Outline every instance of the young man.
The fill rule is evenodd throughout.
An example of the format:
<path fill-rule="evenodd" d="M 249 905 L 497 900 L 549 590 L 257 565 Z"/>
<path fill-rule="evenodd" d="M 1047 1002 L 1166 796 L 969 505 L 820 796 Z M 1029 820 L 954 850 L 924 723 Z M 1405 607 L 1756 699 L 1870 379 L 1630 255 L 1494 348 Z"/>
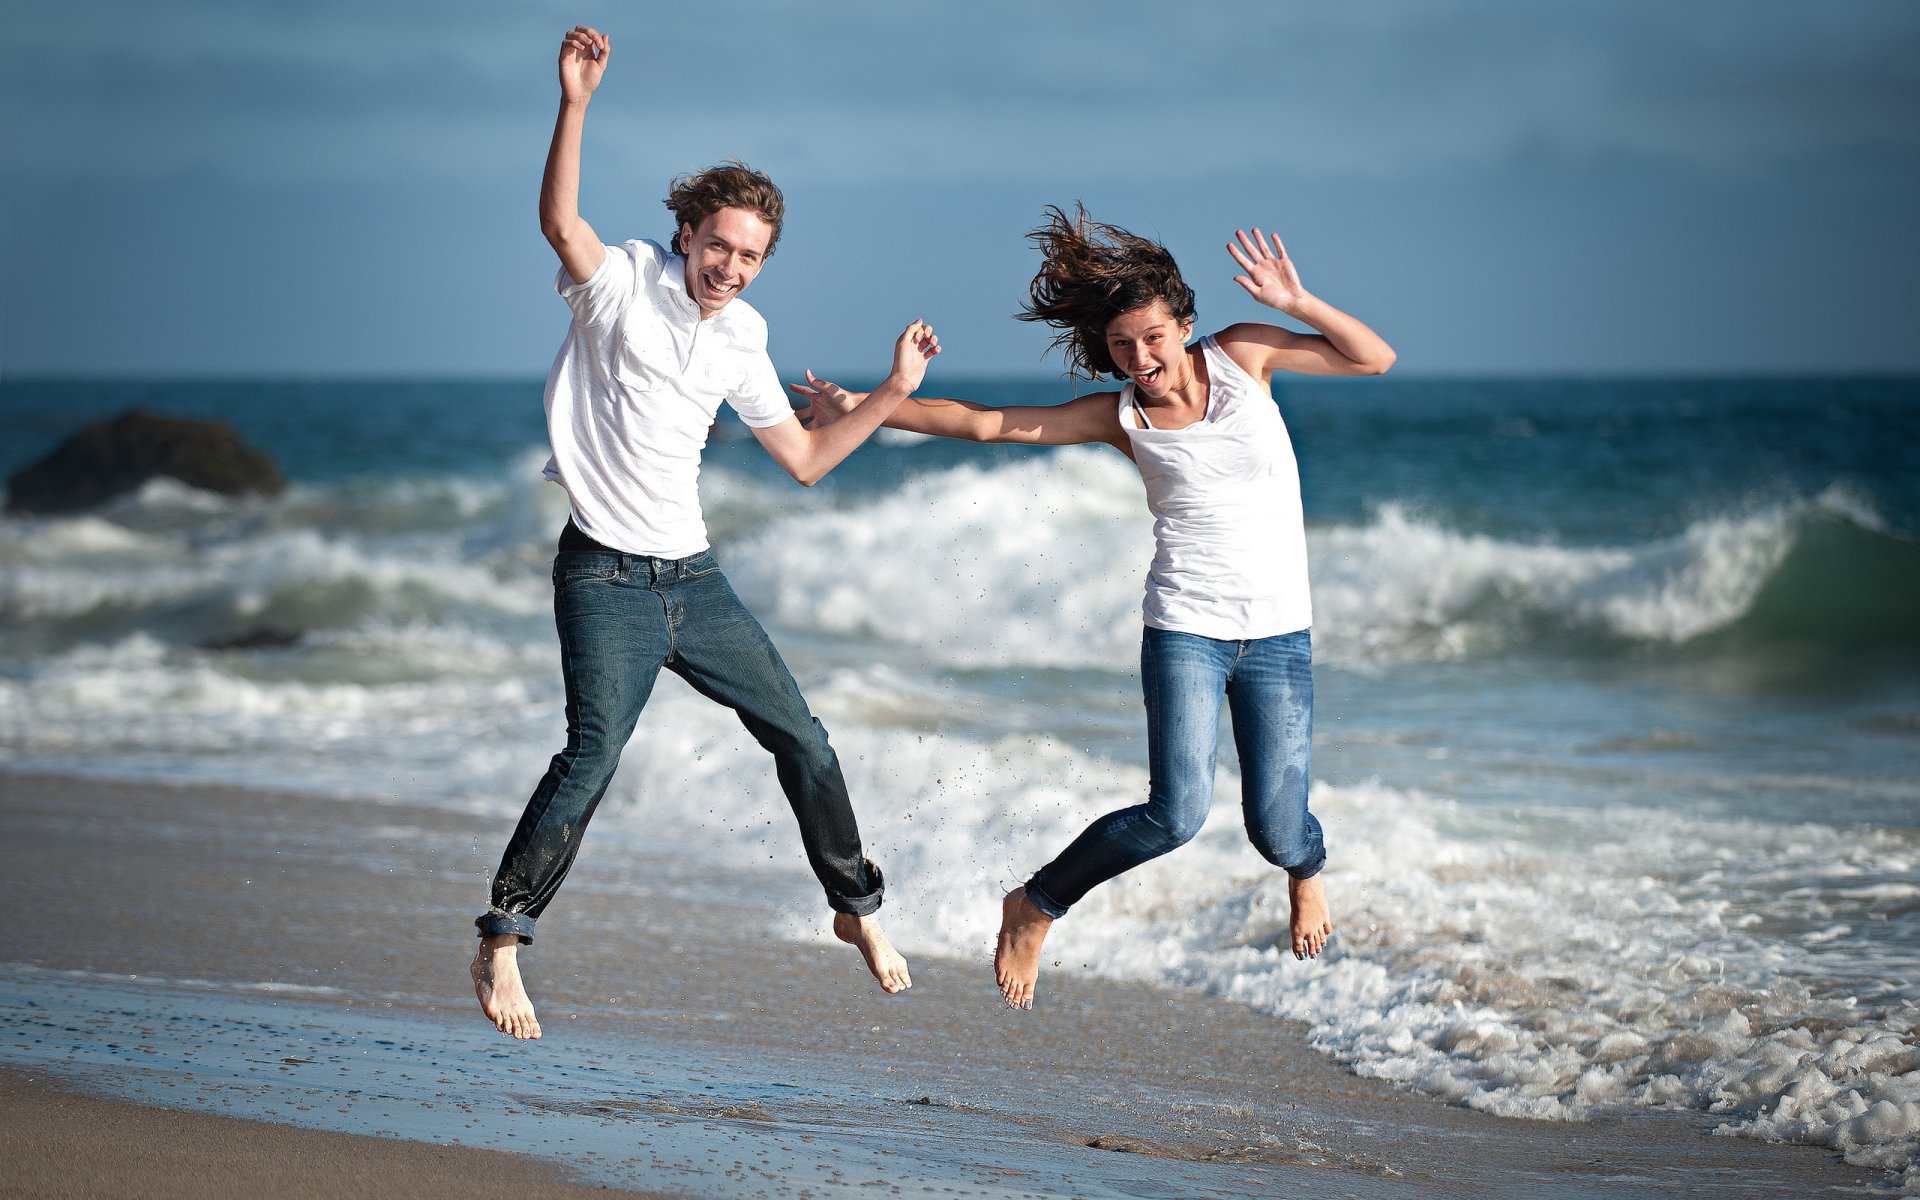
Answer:
<path fill-rule="evenodd" d="M 815 483 L 864 440 L 916 388 L 939 345 L 930 326 L 916 320 L 895 343 L 891 374 L 862 405 L 828 428 L 808 429 L 795 418 L 766 353 L 765 323 L 738 295 L 756 278 L 779 237 L 785 202 L 769 179 L 734 162 L 674 181 L 667 203 L 679 225 L 670 251 L 646 240 L 606 247 L 577 210 L 584 111 L 610 60 L 609 38 L 580 26 L 565 36 L 559 59 L 561 104 L 542 183 L 540 225 L 562 264 L 556 286 L 573 311 L 573 322 L 548 380 L 546 404 L 553 454 L 545 473 L 568 490 L 571 512 L 554 566 L 555 606 L 567 700 L 568 737 L 530 800 L 495 875 L 490 910 L 476 920 L 482 941 L 470 970 L 482 1010 L 503 1034 L 539 1038 L 540 1028 L 516 961 L 568 869 L 662 666 L 704 695 L 735 710 L 752 736 L 774 755 L 780 783 L 798 821 L 807 856 L 826 893 L 836 936 L 856 947 L 881 986 L 891 994 L 911 986 L 908 968 L 873 918 L 883 893 L 880 870 L 865 858 L 837 758 L 766 633 L 735 596 L 709 551 L 697 493 L 698 462 L 719 403 L 730 403 L 775 460 L 804 485 Z"/>

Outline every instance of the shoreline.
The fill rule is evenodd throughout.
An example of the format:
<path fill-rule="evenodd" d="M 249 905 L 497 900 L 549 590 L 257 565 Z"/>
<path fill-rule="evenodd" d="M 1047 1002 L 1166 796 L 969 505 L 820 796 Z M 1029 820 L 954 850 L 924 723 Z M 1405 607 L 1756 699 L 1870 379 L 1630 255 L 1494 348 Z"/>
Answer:
<path fill-rule="evenodd" d="M 100 1200 L 253 1200 L 258 1197 L 298 1195 L 316 1200 L 358 1200 L 399 1195 L 415 1200 L 525 1200 L 529 1195 L 574 1200 L 607 1195 L 606 1187 L 579 1182 L 566 1168 L 534 1155 L 317 1130 L 295 1125 L 207 1114 L 101 1097 L 72 1087 L 72 1080 L 53 1072 L 0 1067 L 0 1146 L 8 1165 L 0 1194 L 45 1197 L 81 1195 Z M 623 1192 L 647 1200 L 681 1200 L 665 1192 Z"/>
<path fill-rule="evenodd" d="M 1009 1013 L 992 992 L 985 964 L 913 957 L 915 989 L 896 998 L 879 993 L 850 949 L 828 939 L 800 944 L 767 935 L 765 905 L 813 904 L 798 888 L 714 880 L 656 850 L 646 872 L 595 873 L 594 858 L 646 851 L 611 837 L 584 858 L 525 965 L 548 1036 L 530 1044 L 500 1038 L 482 1019 L 466 982 L 467 926 L 502 831 L 472 814 L 402 804 L 0 772 L 0 832 L 21 860 L 18 883 L 45 911 L 0 941 L 0 1068 L 70 1083 L 94 1099 L 414 1141 L 424 1170 L 465 1149 L 504 1144 L 593 1184 L 679 1196 L 864 1196 L 872 1183 L 983 1196 L 1175 1194 L 1197 1196 L 1799 1196 L 1880 1181 L 1825 1150 L 1713 1137 L 1710 1115 L 1632 1110 L 1578 1125 L 1494 1118 L 1350 1074 L 1309 1047 L 1301 1029 L 1211 997 L 1058 972 L 1033 1013 Z M 232 1139 L 237 1168 L 276 1155 L 271 1133 Z M 110 1141 L 73 1160 L 77 1173 L 109 1168 Z M 690 897 L 699 897 L 700 927 L 687 924 Z"/>

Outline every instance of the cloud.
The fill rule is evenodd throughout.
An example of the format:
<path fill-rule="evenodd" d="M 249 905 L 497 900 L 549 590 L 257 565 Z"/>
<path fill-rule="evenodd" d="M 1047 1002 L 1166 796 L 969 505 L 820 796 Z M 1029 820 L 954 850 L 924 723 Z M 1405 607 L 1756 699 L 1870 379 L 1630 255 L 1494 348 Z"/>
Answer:
<path fill-rule="evenodd" d="M 81 0 L 61 10 L 59 47 L 17 6 L 5 17 L 0 92 L 10 125 L 0 167 L 27 174 L 152 176 L 206 168 L 252 179 L 467 175 L 519 169 L 544 146 L 558 37 L 579 11 L 614 34 L 615 64 L 594 112 L 593 146 L 667 172 L 729 155 L 814 178 L 1148 179 L 1231 170 L 1400 179 L 1435 170 L 1641 159 L 1707 171 L 1768 173 L 1820 156 L 1920 156 L 1920 7 L 1856 0 L 1814 7 L 1708 0 L 1678 5 L 1636 0 L 1585 10 L 1517 2 L 1221 0 L 1178 7 L 1127 0 L 1080 5 L 996 1 L 918 6 L 864 0 L 813 6 L 746 0 L 637 12 L 628 5 L 366 0 L 287 8 L 211 0 L 184 5 Z"/>
<path fill-rule="evenodd" d="M 620 0 L 346 0 L 290 8 L 240 0 L 30 0 L 0 7 L 0 188 L 6 212 L 0 281 L 0 365 L 13 370 L 520 370 L 551 353 L 550 265 L 532 211 L 555 101 L 553 63 L 562 31 L 578 20 L 611 30 L 616 60 L 589 120 L 583 206 L 607 237 L 662 234 L 658 197 L 671 174 L 737 155 L 780 179 L 802 224 L 757 296 L 779 312 L 780 352 L 819 366 L 868 361 L 912 298 L 977 366 L 1037 370 L 1041 337 L 1007 320 L 1032 267 L 1022 234 L 1046 203 L 1084 199 L 1099 215 L 1161 238 L 1227 292 L 1218 243 L 1237 222 L 1277 221 L 1327 293 L 1392 331 L 1407 370 L 1831 365 L 1832 346 L 1847 345 L 1851 368 L 1911 367 L 1920 122 L 1920 7 L 1907 0 L 1832 0 L 1817 8 L 1741 0 L 1625 0 L 1583 8 L 1515 0 L 1198 0 L 1179 6 L 1128 0 L 950 2 L 738 0 L 641 8 Z M 1782 301 L 1818 294 L 1812 312 Z"/>

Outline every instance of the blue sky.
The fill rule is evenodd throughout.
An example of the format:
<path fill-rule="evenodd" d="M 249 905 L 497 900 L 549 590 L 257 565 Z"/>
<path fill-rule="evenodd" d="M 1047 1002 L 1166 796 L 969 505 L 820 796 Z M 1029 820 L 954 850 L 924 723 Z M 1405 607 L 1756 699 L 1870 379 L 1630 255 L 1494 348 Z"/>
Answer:
<path fill-rule="evenodd" d="M 579 21 L 611 32 L 615 56 L 589 118 L 582 210 L 608 240 L 668 232 L 660 198 L 670 175 L 736 156 L 774 175 L 791 202 L 786 239 L 748 297 L 769 317 L 778 367 L 870 376 L 907 318 L 935 321 L 953 374 L 1056 375 L 1043 332 L 1011 321 L 1035 262 L 1024 237 L 1046 204 L 1084 201 L 1095 216 L 1165 240 L 1198 290 L 1203 328 L 1256 317 L 1221 246 L 1237 225 L 1282 231 L 1310 288 L 1370 321 L 1397 345 L 1403 373 L 1916 372 L 1920 364 L 1920 7 L 1909 0 L 1699 0 L 1571 6 L 1528 0 L 1246 0 L 909 3 L 724 0 L 696 5 L 348 0 L 316 6 L 32 0 L 0 11 L 0 181 L 6 212 L 0 375 L 543 375 L 565 325 L 533 209 L 556 97 L 553 65 L 562 31 Z"/>

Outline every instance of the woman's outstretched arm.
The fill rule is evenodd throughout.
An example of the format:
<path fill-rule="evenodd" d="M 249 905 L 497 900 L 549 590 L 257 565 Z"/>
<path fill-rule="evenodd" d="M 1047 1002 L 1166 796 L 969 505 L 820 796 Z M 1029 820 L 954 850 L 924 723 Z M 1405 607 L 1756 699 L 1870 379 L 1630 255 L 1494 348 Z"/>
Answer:
<path fill-rule="evenodd" d="M 886 427 L 961 440 L 1042 445 L 1106 443 L 1125 450 L 1125 436 L 1117 418 L 1117 393 L 1084 395 L 1058 405 L 993 407 L 959 399 L 909 397 L 884 423 Z M 852 393 L 808 371 L 806 384 L 791 384 L 790 389 L 810 403 L 799 415 L 815 427 L 836 420 L 862 403 L 863 393 Z"/>

